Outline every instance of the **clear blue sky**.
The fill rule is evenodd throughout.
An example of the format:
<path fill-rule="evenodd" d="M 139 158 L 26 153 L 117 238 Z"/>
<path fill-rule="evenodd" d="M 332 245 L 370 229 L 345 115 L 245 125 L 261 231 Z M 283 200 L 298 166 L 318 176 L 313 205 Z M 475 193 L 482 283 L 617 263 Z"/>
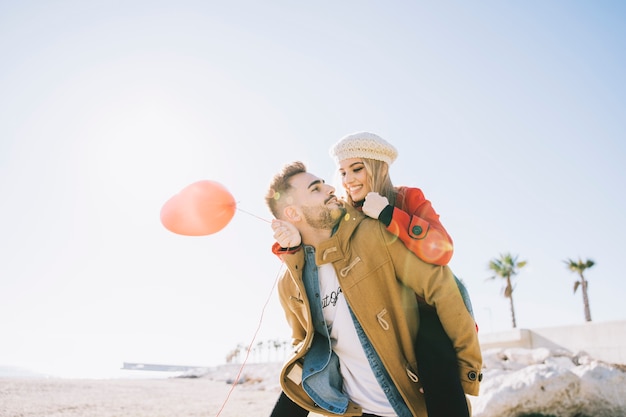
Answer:
<path fill-rule="evenodd" d="M 34 1 L 0 2 L 0 249 L 0 364 L 75 375 L 100 375 L 131 361 L 205 365 L 219 364 L 235 345 L 252 341 L 265 301 L 270 298 L 256 341 L 289 336 L 272 286 L 282 265 L 269 251 L 273 235 L 268 224 L 239 210 L 225 230 L 207 237 L 181 237 L 166 230 L 158 221 L 162 204 L 186 185 L 205 178 L 227 185 L 243 211 L 270 218 L 262 199 L 270 178 L 284 163 L 302 159 L 313 172 L 333 182 L 335 170 L 327 149 L 343 135 L 359 130 L 373 131 L 395 144 L 401 154 L 390 171 L 395 184 L 421 187 L 457 244 L 451 267 L 469 288 L 481 333 L 511 329 L 508 301 L 501 296 L 501 282 L 487 281 L 489 260 L 508 250 L 529 262 L 518 277 L 514 297 L 519 328 L 531 328 L 584 323 L 582 296 L 571 292 L 576 278 L 563 264 L 565 258 L 592 258 L 598 264 L 587 272 L 593 321 L 624 320 L 626 285 L 623 266 L 626 204 L 626 28 L 626 3 L 619 1 L 565 1 L 400 2 L 326 1 L 295 5 L 288 2 L 120 1 L 116 2 Z"/>

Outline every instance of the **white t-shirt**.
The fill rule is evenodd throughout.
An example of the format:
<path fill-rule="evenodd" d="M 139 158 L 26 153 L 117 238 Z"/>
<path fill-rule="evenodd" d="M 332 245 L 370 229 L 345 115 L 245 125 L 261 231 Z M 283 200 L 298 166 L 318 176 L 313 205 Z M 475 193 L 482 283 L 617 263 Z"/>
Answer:
<path fill-rule="evenodd" d="M 332 348 L 339 358 L 341 374 L 343 378 L 343 389 L 352 401 L 362 407 L 364 413 L 374 414 L 385 417 L 396 417 L 395 413 L 382 389 L 378 383 L 366 357 L 357 333 L 346 301 L 341 290 L 335 271 L 332 264 L 325 264 L 317 268 L 324 317 L 329 330 Z"/>

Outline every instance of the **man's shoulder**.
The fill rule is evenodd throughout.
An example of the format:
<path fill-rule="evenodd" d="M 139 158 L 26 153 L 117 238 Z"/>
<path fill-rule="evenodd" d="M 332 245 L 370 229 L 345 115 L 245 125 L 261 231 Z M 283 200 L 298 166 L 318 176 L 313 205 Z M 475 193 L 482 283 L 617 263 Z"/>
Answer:
<path fill-rule="evenodd" d="M 388 239 L 394 239 L 393 235 L 386 230 L 386 226 L 378 220 L 369 217 L 357 210 L 350 207 L 347 211 L 344 220 L 340 226 L 336 235 L 340 241 L 365 242 L 369 246 L 384 245 L 388 245 Z"/>
<path fill-rule="evenodd" d="M 360 221 L 354 231 L 352 238 L 355 239 L 365 239 L 370 240 L 374 243 L 379 240 L 382 242 L 383 240 L 380 236 L 384 237 L 386 233 L 390 233 L 386 230 L 386 226 L 381 222 L 379 220 L 364 216 Z"/>
<path fill-rule="evenodd" d="M 367 216 L 361 212 L 352 207 L 347 207 L 346 214 L 340 228 L 346 229 L 350 230 L 351 229 L 356 233 L 360 230 L 368 228 L 375 228 L 383 224 L 376 219 L 371 218 Z"/>

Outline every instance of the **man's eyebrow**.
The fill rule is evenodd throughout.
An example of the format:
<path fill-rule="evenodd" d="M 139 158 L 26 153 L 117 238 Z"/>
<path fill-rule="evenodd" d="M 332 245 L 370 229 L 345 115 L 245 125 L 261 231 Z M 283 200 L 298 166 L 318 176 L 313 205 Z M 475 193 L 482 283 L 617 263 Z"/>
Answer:
<path fill-rule="evenodd" d="M 319 184 L 323 184 L 324 182 L 323 180 L 319 179 L 317 179 L 310 183 L 307 189 L 311 189 L 310 188 Z"/>

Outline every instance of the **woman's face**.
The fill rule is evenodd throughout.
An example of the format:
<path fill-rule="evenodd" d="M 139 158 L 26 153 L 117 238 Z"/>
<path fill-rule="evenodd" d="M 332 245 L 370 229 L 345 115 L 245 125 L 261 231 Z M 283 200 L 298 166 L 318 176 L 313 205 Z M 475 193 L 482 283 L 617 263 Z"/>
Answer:
<path fill-rule="evenodd" d="M 367 176 L 367 171 L 361 158 L 351 158 L 340 161 L 339 166 L 339 172 L 342 180 L 342 184 L 349 196 L 356 202 L 364 200 L 367 194 L 371 191 Z"/>

